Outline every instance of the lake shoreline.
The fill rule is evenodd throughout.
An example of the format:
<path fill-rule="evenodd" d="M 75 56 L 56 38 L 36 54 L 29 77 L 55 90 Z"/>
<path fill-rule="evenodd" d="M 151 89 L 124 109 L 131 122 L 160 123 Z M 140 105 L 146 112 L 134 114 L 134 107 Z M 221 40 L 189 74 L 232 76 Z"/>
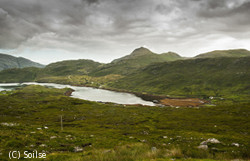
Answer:
<path fill-rule="evenodd" d="M 209 103 L 210 102 L 206 100 L 193 97 L 185 97 L 183 98 L 171 97 L 163 95 L 157 95 L 145 93 L 135 92 L 133 92 L 122 89 L 109 88 L 92 86 L 88 85 L 70 84 L 57 84 L 60 85 L 66 85 L 78 87 L 89 87 L 89 88 L 105 90 L 114 92 L 131 94 L 142 99 L 144 101 L 146 101 L 151 102 L 155 104 L 155 106 L 161 106 L 180 107 L 180 106 L 187 107 L 196 107 L 205 104 Z M 37 81 L 39 82 L 32 82 L 12 83 L 5 83 L 7 84 L 12 85 L 16 84 L 15 85 L 29 83 L 51 83 L 56 84 L 58 83 L 48 82 L 43 82 Z M 75 90 L 71 88 L 71 89 L 65 92 L 64 95 L 67 96 L 72 96 L 72 93 L 76 91 Z M 124 104 L 125 105 L 148 106 L 144 104 L 134 103 L 136 104 Z M 110 103 L 110 101 L 95 101 L 97 102 Z M 117 103 L 119 104 L 123 104 L 124 103 Z"/>
<path fill-rule="evenodd" d="M 163 95 L 157 95 L 142 93 L 137 92 L 133 92 L 125 90 L 110 88 L 100 87 L 102 88 L 92 86 L 84 85 L 72 85 L 74 86 L 85 87 L 89 87 L 99 89 L 103 89 L 116 92 L 120 92 L 133 94 L 138 97 L 139 97 L 144 100 L 152 102 L 159 106 L 164 106 L 177 107 L 181 106 L 190 107 L 196 107 L 202 105 L 210 103 L 208 102 L 210 101 L 194 97 L 185 97 L 183 98 L 171 97 Z M 136 103 L 135 105 L 137 105 Z"/>
<path fill-rule="evenodd" d="M 142 99 L 142 98 L 130 93 L 126 92 L 119 92 L 101 88 L 97 88 L 78 85 L 62 84 L 53 83 L 35 82 L 25 82 L 21 83 L 3 83 L 2 86 L 6 88 L 7 91 L 9 87 L 11 90 L 22 86 L 31 85 L 37 85 L 46 86 L 59 89 L 65 88 L 69 88 L 68 89 L 64 94 L 66 96 L 70 96 L 70 97 L 79 99 L 92 101 L 104 103 L 111 103 L 127 105 L 138 105 L 140 104 L 144 106 L 156 106 L 156 104 L 150 101 L 146 101 Z"/>

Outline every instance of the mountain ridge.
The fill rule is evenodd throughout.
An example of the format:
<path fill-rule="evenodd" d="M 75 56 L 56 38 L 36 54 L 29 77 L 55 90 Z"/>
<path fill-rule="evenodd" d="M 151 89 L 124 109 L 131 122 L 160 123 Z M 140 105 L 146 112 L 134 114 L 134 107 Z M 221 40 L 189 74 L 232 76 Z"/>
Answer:
<path fill-rule="evenodd" d="M 132 72 L 133 72 L 139 68 L 144 67 L 148 65 L 161 62 L 172 61 L 180 59 L 182 59 L 182 57 L 175 53 L 171 52 L 161 54 L 157 54 L 144 47 L 140 47 L 132 51 L 130 54 L 120 58 L 113 60 L 111 63 L 105 64 L 103 66 L 92 73 L 93 76 L 102 76 L 110 74 L 117 74 L 126 75 Z"/>
<path fill-rule="evenodd" d="M 53 63 L 50 64 L 45 67 L 40 73 L 40 77 L 43 76 L 51 76 L 49 75 L 56 76 L 75 75 L 87 75 L 99 66 L 101 65 L 101 63 L 93 61 L 94 60 L 84 59 L 79 59 L 77 60 L 66 60 Z"/>
<path fill-rule="evenodd" d="M 245 49 L 231 49 L 229 50 L 216 50 L 209 52 L 204 53 L 196 55 L 194 58 L 207 58 L 222 57 L 241 57 L 250 56 L 250 51 L 249 51 Z"/>
<path fill-rule="evenodd" d="M 203 58 L 224 57 L 243 57 L 250 56 L 250 51 L 245 49 L 240 49 L 220 50 L 216 50 L 204 53 L 199 54 L 193 57 L 183 57 L 174 52 L 169 51 L 169 52 L 160 53 L 160 54 L 153 52 L 150 50 L 144 47 L 141 47 L 134 49 L 131 53 L 122 57 L 115 59 L 109 63 L 99 63 L 105 66 L 106 65 L 112 64 L 112 65 L 126 60 L 130 60 L 142 58 L 149 57 L 149 59 L 157 57 L 156 64 L 157 62 L 168 61 L 173 61 L 181 59 L 192 59 Z M 60 63 L 67 61 L 67 62 L 74 61 L 78 61 L 76 60 L 67 60 L 54 62 L 47 65 L 44 65 L 30 60 L 22 57 L 16 57 L 11 55 L 0 53 L 0 71 L 4 69 L 14 68 L 35 67 L 42 68 L 46 66 L 50 66 L 51 64 Z M 6 59 L 10 61 L 13 61 L 12 66 L 8 66 L 6 63 Z M 30 65 L 23 65 L 23 63 L 27 62 L 28 61 Z M 90 60 L 88 59 L 77 59 L 80 60 Z M 151 63 L 150 62 L 145 64 L 147 65 Z M 92 61 L 96 62 L 97 61 L 91 60 Z"/>
<path fill-rule="evenodd" d="M 117 59 L 113 59 L 115 60 L 111 61 L 111 63 L 116 63 L 122 60 L 133 59 L 135 59 L 139 57 L 148 56 L 157 56 L 163 58 L 165 57 L 167 60 L 167 57 L 175 57 L 176 59 L 176 60 L 183 57 L 181 57 L 181 56 L 176 53 L 172 52 L 171 51 L 159 54 L 155 53 L 148 49 L 143 47 L 139 47 L 141 48 L 137 48 L 130 53 L 130 54 Z M 171 60 L 170 58 L 169 60 Z"/>
<path fill-rule="evenodd" d="M 0 53 L 0 71 L 7 69 L 15 68 L 19 68 L 34 67 L 42 68 L 45 67 L 45 66 L 41 64 L 30 60 L 22 57 L 16 57 L 11 55 L 5 54 Z"/>

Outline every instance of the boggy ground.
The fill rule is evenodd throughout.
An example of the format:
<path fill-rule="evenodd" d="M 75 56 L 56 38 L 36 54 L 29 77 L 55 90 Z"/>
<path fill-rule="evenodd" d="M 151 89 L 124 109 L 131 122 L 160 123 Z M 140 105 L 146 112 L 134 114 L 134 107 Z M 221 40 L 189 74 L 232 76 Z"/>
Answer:
<path fill-rule="evenodd" d="M 180 160 L 215 160 L 249 159 L 250 139 L 249 101 L 241 102 L 236 102 L 232 100 L 218 100 L 215 106 L 205 106 L 198 108 L 179 107 L 181 108 L 169 107 L 129 106 L 114 104 L 105 104 L 71 98 L 63 94 L 70 89 L 54 89 L 31 85 L 12 92 L 0 92 L 0 160 L 8 160 L 8 154 L 10 150 L 18 150 L 22 152 L 25 150 L 32 152 L 35 148 L 38 152 L 44 152 L 48 155 L 46 160 L 56 160 L 80 161 L 91 160 L 96 161 L 105 160 L 109 161 L 148 160 L 169 160 L 173 159 Z M 216 138 L 221 143 L 207 143 L 207 149 L 201 149 L 197 148 L 201 143 L 210 138 Z M 61 117 L 62 115 L 63 129 L 61 129 Z"/>
<path fill-rule="evenodd" d="M 160 103 L 167 106 L 184 107 L 195 107 L 200 106 L 206 103 L 208 103 L 208 101 L 202 99 L 196 98 L 184 98 L 186 99 L 179 98 L 173 99 L 175 98 L 166 98 L 161 100 L 160 99 Z"/>

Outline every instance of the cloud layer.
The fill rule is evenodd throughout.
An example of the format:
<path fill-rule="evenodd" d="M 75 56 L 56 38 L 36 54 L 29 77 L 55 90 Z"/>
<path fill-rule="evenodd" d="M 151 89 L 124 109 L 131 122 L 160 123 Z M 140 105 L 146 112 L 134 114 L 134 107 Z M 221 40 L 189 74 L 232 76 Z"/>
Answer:
<path fill-rule="evenodd" d="M 94 59 L 98 61 L 106 62 L 129 53 L 135 48 L 145 45 L 156 52 L 160 52 L 172 50 L 179 53 L 184 56 L 192 56 L 198 53 L 216 49 L 239 48 L 245 48 L 250 49 L 250 21 L 249 17 L 250 13 L 250 0 L 146 0 L 45 0 L 0 0 L 0 49 L 38 61 L 44 63 L 65 59 L 84 58 Z"/>

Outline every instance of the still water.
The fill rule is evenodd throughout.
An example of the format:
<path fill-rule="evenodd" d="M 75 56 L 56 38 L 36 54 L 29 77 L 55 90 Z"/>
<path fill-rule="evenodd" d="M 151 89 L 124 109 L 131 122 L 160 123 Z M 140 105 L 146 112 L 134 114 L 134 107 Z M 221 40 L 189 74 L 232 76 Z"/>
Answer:
<path fill-rule="evenodd" d="M 142 99 L 141 98 L 129 93 L 111 91 L 103 89 L 98 89 L 90 87 L 80 87 L 68 85 L 64 85 L 52 83 L 43 83 L 29 82 L 27 83 L 0 83 L 0 91 L 7 90 L 12 90 L 18 87 L 25 85 L 38 85 L 56 88 L 70 88 L 74 90 L 71 97 L 76 98 L 92 101 L 111 102 L 121 104 L 139 104 L 151 106 L 154 106 L 154 102 L 146 101 Z"/>

